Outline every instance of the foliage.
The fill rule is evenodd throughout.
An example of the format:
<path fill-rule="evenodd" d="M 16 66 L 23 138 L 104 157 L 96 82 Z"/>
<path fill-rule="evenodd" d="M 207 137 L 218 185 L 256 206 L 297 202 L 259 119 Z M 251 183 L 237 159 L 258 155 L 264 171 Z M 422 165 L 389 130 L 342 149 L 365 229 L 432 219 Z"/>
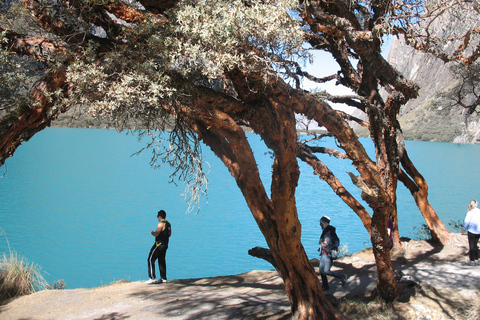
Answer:
<path fill-rule="evenodd" d="M 432 238 L 431 232 L 426 224 L 422 224 L 420 227 L 414 226 L 413 229 L 415 230 L 414 233 L 414 239 L 417 240 L 431 240 Z"/>
<path fill-rule="evenodd" d="M 338 257 L 341 257 L 347 255 L 348 251 L 349 251 L 348 247 L 348 243 L 346 243 L 342 245 L 338 248 Z"/>
<path fill-rule="evenodd" d="M 126 29 L 121 35 L 124 44 L 104 56 L 101 64 L 96 64 L 98 45 L 90 43 L 69 67 L 67 75 L 71 90 L 59 103 L 68 108 L 79 105 L 88 106 L 88 113 L 111 118 L 112 126 L 122 130 L 126 126 L 145 129 L 136 131 L 140 139 L 148 137 L 146 149 L 152 152 L 151 164 L 156 167 L 166 163 L 176 170 L 172 177 L 186 183 L 186 195 L 191 203 L 196 203 L 207 188 L 200 147 L 197 137 L 180 119 L 174 119 L 163 105 L 171 105 L 174 109 L 189 105 L 192 97 L 191 82 L 216 90 L 222 90 L 226 85 L 222 79 L 224 73 L 235 68 L 245 70 L 266 69 L 266 75 L 281 72 L 287 73 L 291 72 L 287 59 L 307 58 L 307 52 L 302 48 L 303 36 L 299 24 L 288 12 L 291 7 L 291 1 L 277 1 L 275 6 L 267 3 L 250 6 L 243 5 L 243 1 L 234 0 L 217 2 L 208 1 L 182 2 L 176 9 L 169 12 L 170 24 L 159 24 L 154 20 L 146 20 L 133 30 Z M 155 130 L 171 129 L 167 144 L 163 142 L 166 137 Z"/>
<path fill-rule="evenodd" d="M 50 284 L 46 287 L 51 290 L 62 290 L 67 288 L 67 286 L 64 280 L 62 279 L 60 280 L 56 280 L 51 284 Z"/>
<path fill-rule="evenodd" d="M 5 115 L 14 111 L 18 105 L 26 105 L 30 100 L 28 94 L 28 77 L 32 75 L 28 68 L 29 58 L 20 58 L 8 51 L 0 48 L 0 115 Z M 8 45 L 8 40 L 4 37 L 5 31 L 0 34 L 0 43 L 2 42 Z"/>
<path fill-rule="evenodd" d="M 452 232 L 456 233 L 460 233 L 462 231 L 464 224 L 462 220 L 458 220 L 450 219 L 449 223 L 448 224 Z"/>
<path fill-rule="evenodd" d="M 267 4 L 260 4 L 250 7 L 242 5 L 242 1 L 235 0 L 218 2 L 207 1 L 183 2 L 176 10 L 171 12 L 171 22 L 167 28 L 146 20 L 133 31 L 126 30 L 124 34 L 126 44 L 109 53 L 104 57 L 102 65 L 95 65 L 97 46 L 92 44 L 84 50 L 83 57 L 77 57 L 76 62 L 70 65 L 68 72 L 68 80 L 73 90 L 67 98 L 61 101 L 67 105 L 88 104 L 90 112 L 98 114 L 112 114 L 116 117 L 135 117 L 141 121 L 137 126 L 149 129 L 163 129 L 165 123 L 150 123 L 155 119 L 166 119 L 165 111 L 161 106 L 165 103 L 189 102 L 189 83 L 197 81 L 208 87 L 220 89 L 223 73 L 234 68 L 245 70 L 255 70 L 260 68 L 273 73 L 282 70 L 289 72 L 289 65 L 283 59 L 296 59 L 307 56 L 302 48 L 303 36 L 298 23 L 287 13 L 290 6 L 290 1 L 278 1 L 277 7 Z M 250 47 L 256 50 L 245 50 Z M 135 112 L 129 112 L 132 108 Z"/>
<path fill-rule="evenodd" d="M 464 119 L 466 124 L 471 115 L 476 113 L 478 115 L 480 112 L 478 109 L 480 105 L 480 63 L 476 62 L 467 67 L 464 63 L 453 63 L 451 67 L 452 74 L 454 74 L 458 80 L 449 91 L 442 95 L 447 101 L 449 105 L 456 106 L 461 106 L 466 110 Z"/>
<path fill-rule="evenodd" d="M 264 69 L 268 71 L 277 72 L 283 70 L 289 71 L 288 60 L 294 60 L 305 55 L 302 48 L 304 37 L 299 24 L 289 13 L 293 8 L 293 1 L 278 1 L 273 5 L 267 2 L 261 2 L 251 6 L 245 6 L 243 0 L 218 2 L 206 1 L 197 1 L 193 4 L 186 3 L 179 7 L 176 17 L 178 24 L 175 28 L 175 33 L 182 35 L 170 39 L 173 45 L 170 63 L 186 74 L 196 73 L 200 72 L 203 76 L 212 81 L 218 80 L 223 72 L 237 68 L 244 70 L 251 70 Z M 248 48 L 254 48 L 257 50 L 244 50 Z M 275 61 L 279 63 L 274 70 Z"/>

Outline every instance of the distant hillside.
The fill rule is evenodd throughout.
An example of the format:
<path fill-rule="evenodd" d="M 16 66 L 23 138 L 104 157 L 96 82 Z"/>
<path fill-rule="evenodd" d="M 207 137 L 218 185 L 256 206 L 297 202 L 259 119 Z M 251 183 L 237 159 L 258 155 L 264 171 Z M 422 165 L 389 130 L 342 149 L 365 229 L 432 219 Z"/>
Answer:
<path fill-rule="evenodd" d="M 399 40 L 395 38 L 388 60 L 407 78 L 415 82 L 420 86 L 419 97 L 408 102 L 401 110 L 399 119 L 406 139 L 430 141 L 470 143 L 480 143 L 480 117 L 473 115 L 468 119 L 468 126 L 466 126 L 465 119 L 466 111 L 462 106 L 448 107 L 441 95 L 451 89 L 456 81 L 457 81 L 451 72 L 449 66 L 433 56 L 417 52 L 410 47 L 405 45 Z"/>
<path fill-rule="evenodd" d="M 451 89 L 458 80 L 454 76 L 451 71 L 451 64 L 445 64 L 440 60 L 430 55 L 418 52 L 403 43 L 402 39 L 395 39 L 387 60 L 408 79 L 420 85 L 419 97 L 408 102 L 401 110 L 399 119 L 406 139 L 432 141 L 467 143 L 480 143 L 480 118 L 478 114 L 470 116 L 467 126 L 465 120 L 466 110 L 460 106 L 448 107 L 449 103 L 441 95 Z M 464 34 L 463 30 L 456 30 L 457 26 L 453 17 L 448 17 L 445 24 L 439 19 L 434 24 L 439 37 L 455 34 Z"/>
<path fill-rule="evenodd" d="M 91 116 L 85 113 L 78 110 L 70 110 L 65 113 L 60 114 L 58 118 L 52 122 L 52 127 L 61 127 L 84 128 L 108 128 L 108 123 L 102 123 L 102 121 Z"/>

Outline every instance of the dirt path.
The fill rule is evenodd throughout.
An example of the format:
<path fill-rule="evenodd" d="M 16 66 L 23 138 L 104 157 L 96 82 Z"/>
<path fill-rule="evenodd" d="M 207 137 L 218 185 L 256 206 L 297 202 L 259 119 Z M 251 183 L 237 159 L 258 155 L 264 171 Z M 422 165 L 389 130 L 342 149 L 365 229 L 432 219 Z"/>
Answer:
<path fill-rule="evenodd" d="M 56 290 L 44 291 L 16 299 L 0 309 L 0 319 L 60 319 L 65 320 L 96 319 L 249 319 L 253 315 L 261 317 L 272 316 L 281 316 L 289 312 L 290 306 L 286 298 L 281 279 L 272 271 L 254 271 L 236 276 L 219 277 L 187 280 L 175 280 L 167 283 L 150 285 L 140 282 L 119 281 L 107 286 L 91 289 Z"/>
<path fill-rule="evenodd" d="M 16 299 L 0 308 L 0 319 L 60 319 L 64 320 L 73 319 L 222 319 L 288 319 L 290 308 L 281 280 L 275 271 L 253 271 L 248 273 L 232 276 L 199 279 L 177 280 L 162 284 L 150 285 L 138 282 L 119 281 L 107 286 L 90 289 L 56 290 L 43 291 Z M 467 247 L 466 236 L 457 235 L 448 245 L 442 248 L 434 247 L 424 241 L 411 241 L 404 244 L 405 252 L 394 260 L 395 270 L 400 270 L 404 274 L 399 285 L 401 293 L 396 307 L 408 319 L 467 319 L 469 303 L 478 298 L 477 288 L 480 284 L 480 267 L 465 266 Z M 342 288 L 337 280 L 331 279 L 330 291 L 325 293 L 333 303 L 344 297 L 352 298 L 369 296 L 376 287 L 376 274 L 373 256 L 368 249 L 353 255 L 335 261 L 335 268 L 350 275 L 346 286 Z"/>

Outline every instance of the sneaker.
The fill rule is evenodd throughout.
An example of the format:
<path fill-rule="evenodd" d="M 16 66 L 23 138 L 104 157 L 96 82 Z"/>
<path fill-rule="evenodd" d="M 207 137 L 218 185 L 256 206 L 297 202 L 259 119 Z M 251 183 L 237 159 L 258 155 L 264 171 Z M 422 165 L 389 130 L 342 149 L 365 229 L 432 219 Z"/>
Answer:
<path fill-rule="evenodd" d="M 157 280 L 155 279 L 152 279 L 152 278 L 144 282 L 147 284 L 152 284 L 157 283 Z"/>
<path fill-rule="evenodd" d="M 158 282 L 163 283 L 167 283 L 167 280 L 165 279 L 160 279 L 160 281 Z"/>
<path fill-rule="evenodd" d="M 322 290 L 324 291 L 328 291 L 329 289 L 330 288 L 326 286 L 322 286 Z"/>

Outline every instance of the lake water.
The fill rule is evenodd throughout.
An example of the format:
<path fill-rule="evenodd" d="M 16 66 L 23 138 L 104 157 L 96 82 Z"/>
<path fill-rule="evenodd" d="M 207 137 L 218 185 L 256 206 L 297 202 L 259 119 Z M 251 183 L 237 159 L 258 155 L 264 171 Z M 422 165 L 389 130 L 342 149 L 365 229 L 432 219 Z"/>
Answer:
<path fill-rule="evenodd" d="M 185 214 L 188 207 L 183 196 L 184 186 L 168 183 L 171 169 L 167 167 L 155 170 L 149 166 L 150 155 L 130 156 L 143 146 L 135 137 L 110 130 L 93 129 L 47 128 L 19 147 L 13 158 L 8 159 L 0 171 L 0 226 L 5 234 L 0 236 L 0 252 L 8 252 L 9 248 L 41 267 L 47 281 L 64 280 L 68 288 L 93 287 L 124 279 L 134 281 L 147 279 L 146 257 L 153 241 L 150 231 L 157 225 L 156 212 L 164 208 L 172 225 L 173 232 L 167 256 L 167 271 L 169 280 L 236 274 L 256 269 L 271 270 L 271 265 L 260 259 L 249 256 L 248 250 L 256 246 L 267 246 L 234 180 L 223 165 L 208 148 L 204 148 L 205 159 L 210 165 L 208 198 L 202 199 L 200 214 Z M 450 220 L 463 220 L 468 202 L 473 199 L 480 199 L 480 146 L 408 141 L 407 146 L 410 156 L 430 184 L 430 200 L 447 227 Z M 298 214 L 302 224 L 302 241 L 309 257 L 317 257 L 318 239 L 321 231 L 318 222 L 321 215 L 330 215 L 343 245 L 347 243 L 350 254 L 370 246 L 368 235 L 358 217 L 305 165 L 301 163 L 301 177 L 297 191 Z M 424 222 L 409 192 L 400 183 L 398 200 L 400 231 L 402 236 L 415 237 L 414 226 L 420 227 Z M 272 160 L 259 138 L 251 134 L 249 138 L 252 144 L 263 180 L 268 191 Z M 354 171 L 350 161 L 333 159 L 327 156 L 324 161 L 355 196 L 359 194 L 349 181 L 346 171 Z M 335 147 L 332 140 L 325 140 L 325 146 Z"/>

